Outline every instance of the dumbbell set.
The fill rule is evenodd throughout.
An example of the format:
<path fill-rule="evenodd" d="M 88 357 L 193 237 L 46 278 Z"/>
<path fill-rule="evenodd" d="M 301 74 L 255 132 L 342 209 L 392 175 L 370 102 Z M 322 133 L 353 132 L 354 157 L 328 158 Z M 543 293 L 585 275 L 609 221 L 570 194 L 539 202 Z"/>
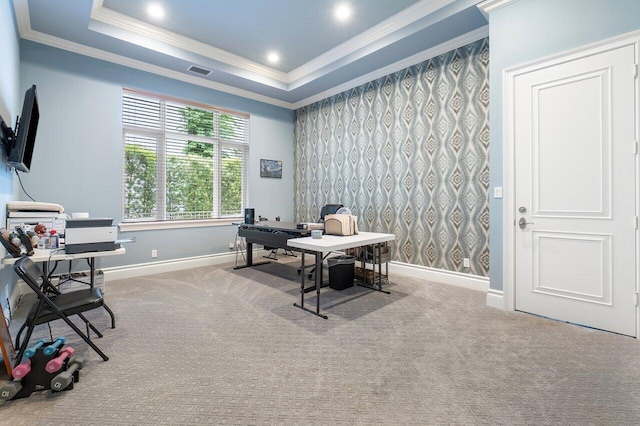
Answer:
<path fill-rule="evenodd" d="M 74 355 L 74 349 L 68 346 L 64 347 L 65 338 L 61 337 L 52 342 L 41 340 L 25 351 L 23 361 L 12 370 L 12 380 L 0 386 L 0 399 L 11 400 L 29 397 L 34 391 L 51 390 L 55 392 L 64 391 L 73 389 L 74 383 L 79 381 L 79 373 L 85 364 L 85 358 Z"/>

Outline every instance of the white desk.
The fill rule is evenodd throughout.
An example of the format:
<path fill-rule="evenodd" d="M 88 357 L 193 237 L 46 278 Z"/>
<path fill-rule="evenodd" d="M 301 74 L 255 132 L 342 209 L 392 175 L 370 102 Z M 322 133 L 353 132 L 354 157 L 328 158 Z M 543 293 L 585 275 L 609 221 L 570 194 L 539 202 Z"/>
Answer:
<path fill-rule="evenodd" d="M 121 247 L 116 250 L 70 254 L 65 253 L 63 249 L 34 249 L 34 254 L 28 258 L 35 262 L 56 261 L 65 260 L 88 259 L 98 257 L 121 255 L 126 252 L 125 247 Z M 10 257 L 4 257 L 1 262 L 3 264 L 12 264 L 16 262 L 18 258 Z"/>
<path fill-rule="evenodd" d="M 303 252 L 302 259 L 301 300 L 300 304 L 294 303 L 295 306 L 326 319 L 328 316 L 320 314 L 320 290 L 323 279 L 322 269 L 323 253 L 376 244 L 379 253 L 381 243 L 395 240 L 395 234 L 390 234 L 365 232 L 361 232 L 353 236 L 345 236 L 323 235 L 321 239 L 314 239 L 310 237 L 288 239 L 287 245 L 294 248 L 299 249 Z M 304 251 L 310 252 L 315 254 L 315 276 L 316 298 L 316 310 L 314 311 L 309 309 L 304 306 L 304 296 L 305 292 L 304 285 L 305 278 L 304 269 Z"/>
<path fill-rule="evenodd" d="M 90 269 L 90 286 L 94 287 L 95 271 L 95 257 L 101 257 L 112 256 L 125 254 L 126 250 L 122 246 L 115 250 L 69 254 L 65 253 L 63 249 L 34 249 L 34 254 L 28 257 L 34 262 L 43 264 L 43 272 L 49 277 L 48 266 L 49 261 L 71 261 L 81 259 L 87 259 Z M 2 265 L 12 265 L 20 258 L 15 258 L 10 256 L 6 256 L 1 261 Z M 105 302 L 104 307 L 111 317 L 112 327 L 110 328 L 115 328 L 115 318 L 113 313 Z M 71 266 L 69 272 L 71 276 Z"/>
<path fill-rule="evenodd" d="M 63 249 L 34 249 L 34 254 L 28 257 L 34 262 L 42 262 L 46 268 L 43 272 L 47 273 L 48 266 L 48 262 L 53 261 L 71 261 L 81 259 L 87 259 L 90 267 L 90 281 L 92 288 L 94 284 L 95 258 L 98 257 L 112 256 L 125 254 L 126 250 L 122 246 L 115 250 L 69 254 L 65 253 Z M 1 263 L 4 265 L 10 265 L 16 262 L 18 258 L 7 256 L 2 259 Z"/>

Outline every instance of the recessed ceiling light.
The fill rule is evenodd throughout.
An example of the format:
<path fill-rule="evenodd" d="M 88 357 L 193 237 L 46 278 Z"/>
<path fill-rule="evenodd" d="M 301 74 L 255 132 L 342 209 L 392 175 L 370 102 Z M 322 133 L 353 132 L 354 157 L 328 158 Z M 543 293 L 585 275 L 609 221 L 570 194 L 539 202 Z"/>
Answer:
<path fill-rule="evenodd" d="M 345 4 L 339 4 L 335 9 L 335 14 L 336 18 L 340 21 L 345 21 L 349 19 L 351 15 L 351 9 L 349 5 Z"/>
<path fill-rule="evenodd" d="M 152 3 L 148 5 L 147 10 L 148 15 L 152 18 L 157 19 L 161 19 L 164 17 L 165 13 L 164 9 L 160 4 L 154 3 Z"/>
<path fill-rule="evenodd" d="M 270 52 L 267 57 L 267 60 L 271 63 L 277 63 L 279 60 L 279 56 L 277 52 Z"/>

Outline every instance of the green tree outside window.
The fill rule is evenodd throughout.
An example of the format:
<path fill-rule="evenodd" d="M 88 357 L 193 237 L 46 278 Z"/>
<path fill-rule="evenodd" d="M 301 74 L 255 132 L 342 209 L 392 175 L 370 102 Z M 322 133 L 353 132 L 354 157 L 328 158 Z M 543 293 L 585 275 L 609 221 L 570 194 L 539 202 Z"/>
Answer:
<path fill-rule="evenodd" d="M 169 220 L 210 218 L 215 216 L 216 201 L 213 196 L 218 173 L 216 169 L 216 146 L 219 146 L 219 173 L 220 215 L 240 215 L 243 207 L 243 167 L 244 149 L 225 142 L 236 140 L 237 117 L 191 107 L 178 108 L 181 118 L 179 126 L 175 131 L 204 138 L 211 138 L 212 142 L 200 140 L 188 140 L 183 148 L 179 148 L 181 141 L 167 138 L 166 144 L 165 173 L 165 218 Z M 155 218 L 157 214 L 156 198 L 157 180 L 157 156 L 154 150 L 146 146 L 127 143 L 125 147 L 125 219 Z"/>

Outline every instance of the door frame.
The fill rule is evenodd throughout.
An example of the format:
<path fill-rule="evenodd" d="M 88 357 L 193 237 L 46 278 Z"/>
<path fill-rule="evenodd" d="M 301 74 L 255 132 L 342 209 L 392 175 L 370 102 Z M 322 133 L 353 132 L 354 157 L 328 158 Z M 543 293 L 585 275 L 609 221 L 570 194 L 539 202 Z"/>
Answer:
<path fill-rule="evenodd" d="M 503 73 L 503 187 L 503 306 L 505 310 L 515 311 L 515 289 L 516 259 L 515 255 L 516 237 L 515 173 L 515 101 L 514 94 L 515 80 L 518 76 L 566 62 L 616 49 L 625 46 L 633 46 L 636 57 L 636 62 L 640 62 L 640 30 L 629 33 L 584 46 L 513 67 L 505 69 Z M 635 80 L 635 143 L 636 151 L 635 166 L 636 188 L 636 218 L 635 241 L 636 250 L 635 275 L 636 321 L 636 339 L 640 339 L 640 307 L 637 302 L 640 289 L 640 262 L 638 254 L 640 250 L 640 231 L 637 222 L 640 211 L 640 166 L 638 150 L 638 144 L 640 140 L 640 74 Z M 629 141 L 631 151 L 634 141 Z M 638 73 L 638 64 L 635 71 Z"/>

